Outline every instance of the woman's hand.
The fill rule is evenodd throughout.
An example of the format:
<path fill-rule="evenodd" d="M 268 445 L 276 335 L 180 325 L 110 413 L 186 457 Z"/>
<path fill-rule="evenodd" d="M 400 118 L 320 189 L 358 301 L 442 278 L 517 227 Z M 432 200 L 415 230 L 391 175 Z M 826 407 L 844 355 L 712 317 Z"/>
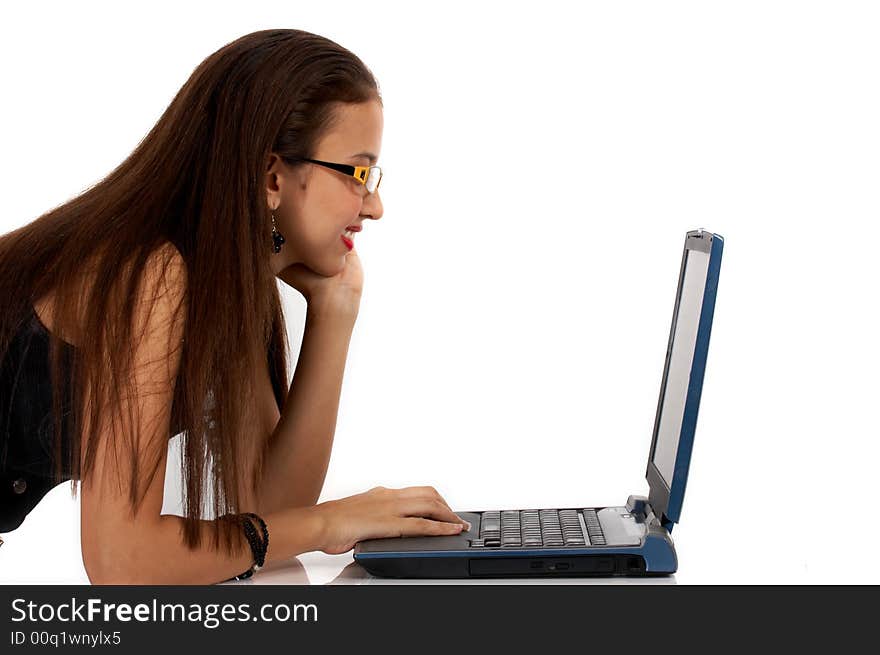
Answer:
<path fill-rule="evenodd" d="M 278 273 L 279 278 L 303 294 L 310 309 L 318 309 L 356 317 L 358 311 L 363 285 L 363 272 L 360 260 L 355 249 L 346 253 L 344 269 L 334 276 L 320 275 L 301 263 L 290 265 Z"/>
<path fill-rule="evenodd" d="M 313 508 L 321 517 L 325 526 L 323 542 L 319 550 L 328 554 L 340 554 L 352 549 L 357 542 L 373 538 L 438 535 L 456 535 L 469 526 L 453 512 L 445 501 L 433 487 L 427 486 L 392 489 L 379 486 L 357 495 L 318 504 Z"/>

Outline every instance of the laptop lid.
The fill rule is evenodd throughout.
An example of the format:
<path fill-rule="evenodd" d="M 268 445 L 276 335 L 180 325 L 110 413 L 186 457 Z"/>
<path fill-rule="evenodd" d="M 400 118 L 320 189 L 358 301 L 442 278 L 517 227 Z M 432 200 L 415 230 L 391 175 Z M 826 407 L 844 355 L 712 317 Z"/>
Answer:
<path fill-rule="evenodd" d="M 670 532 L 673 524 L 679 521 L 687 479 L 703 381 L 715 303 L 724 238 L 710 232 L 695 230 L 687 233 L 681 264 L 677 291 L 646 475 L 650 487 L 649 500 L 654 513 Z"/>

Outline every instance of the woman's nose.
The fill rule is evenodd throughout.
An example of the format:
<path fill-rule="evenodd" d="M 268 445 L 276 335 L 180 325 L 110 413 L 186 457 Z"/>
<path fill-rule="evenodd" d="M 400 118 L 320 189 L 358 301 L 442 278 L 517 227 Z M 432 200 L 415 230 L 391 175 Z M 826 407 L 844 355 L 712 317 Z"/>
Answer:
<path fill-rule="evenodd" d="M 383 215 L 384 211 L 383 205 L 377 189 L 375 192 L 366 196 L 363 205 L 363 214 L 365 218 L 370 218 L 376 220 L 380 219 Z"/>

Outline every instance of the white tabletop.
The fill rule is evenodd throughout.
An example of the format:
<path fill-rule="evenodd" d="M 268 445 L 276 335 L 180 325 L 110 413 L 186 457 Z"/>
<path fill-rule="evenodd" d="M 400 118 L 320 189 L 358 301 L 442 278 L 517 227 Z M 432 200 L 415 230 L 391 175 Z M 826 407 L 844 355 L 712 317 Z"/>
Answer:
<path fill-rule="evenodd" d="M 404 579 L 380 578 L 370 574 L 354 560 L 351 552 L 340 555 L 330 555 L 312 552 L 281 562 L 271 562 L 247 580 L 227 582 L 222 584 L 265 584 L 269 585 L 286 584 L 301 585 L 310 584 L 351 585 L 378 584 L 415 585 L 438 584 L 518 584 L 676 584 L 675 576 L 644 578 L 580 578 L 574 577 L 481 579 Z"/>

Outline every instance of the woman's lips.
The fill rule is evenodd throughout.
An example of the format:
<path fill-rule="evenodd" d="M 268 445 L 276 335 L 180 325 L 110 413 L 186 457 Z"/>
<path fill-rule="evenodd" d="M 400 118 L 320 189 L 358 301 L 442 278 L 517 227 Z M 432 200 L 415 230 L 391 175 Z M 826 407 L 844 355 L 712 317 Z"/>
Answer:
<path fill-rule="evenodd" d="M 353 240 L 354 234 L 361 231 L 361 226 L 347 226 L 345 231 L 341 237 L 348 250 L 350 251 L 354 248 Z"/>

